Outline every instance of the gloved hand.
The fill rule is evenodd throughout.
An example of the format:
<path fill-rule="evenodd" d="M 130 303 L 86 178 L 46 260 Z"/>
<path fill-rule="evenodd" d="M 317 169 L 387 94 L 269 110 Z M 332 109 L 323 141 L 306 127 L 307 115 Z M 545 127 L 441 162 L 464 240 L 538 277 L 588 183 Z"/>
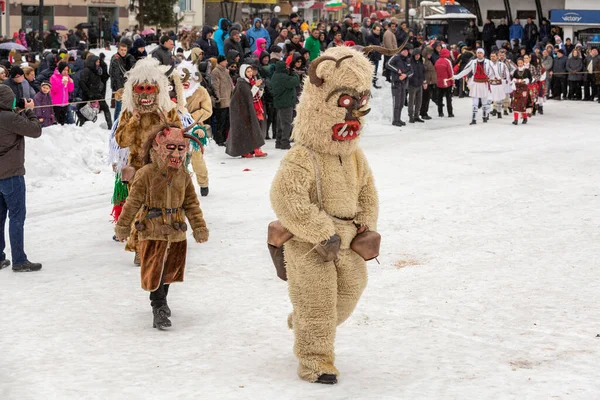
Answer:
<path fill-rule="evenodd" d="M 198 229 L 194 229 L 193 234 L 194 239 L 199 243 L 203 243 L 207 241 L 208 241 L 209 236 L 209 232 L 207 228 L 196 228 Z"/>
<path fill-rule="evenodd" d="M 115 228 L 115 234 L 120 241 L 125 241 L 129 237 L 131 230 L 131 228 L 127 226 L 127 227 L 116 225 Z"/>

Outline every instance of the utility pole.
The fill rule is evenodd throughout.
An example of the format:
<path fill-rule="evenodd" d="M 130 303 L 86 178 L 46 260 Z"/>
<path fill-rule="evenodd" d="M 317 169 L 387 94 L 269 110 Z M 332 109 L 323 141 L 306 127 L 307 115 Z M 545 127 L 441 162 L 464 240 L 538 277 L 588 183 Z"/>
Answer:
<path fill-rule="evenodd" d="M 409 27 L 409 12 L 408 14 L 409 6 L 409 0 L 405 0 L 405 18 L 406 26 Z"/>
<path fill-rule="evenodd" d="M 39 26 L 39 36 L 40 40 L 43 40 L 44 24 L 44 0 L 39 0 L 39 22 L 38 20 Z"/>

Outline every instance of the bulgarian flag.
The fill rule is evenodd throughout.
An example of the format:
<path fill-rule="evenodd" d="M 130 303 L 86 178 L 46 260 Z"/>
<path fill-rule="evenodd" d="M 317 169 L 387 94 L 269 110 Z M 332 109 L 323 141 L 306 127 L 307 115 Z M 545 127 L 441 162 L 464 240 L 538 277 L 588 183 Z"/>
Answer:
<path fill-rule="evenodd" d="M 325 4 L 325 7 L 326 11 L 337 11 L 342 9 L 343 5 L 341 0 L 331 0 Z"/>

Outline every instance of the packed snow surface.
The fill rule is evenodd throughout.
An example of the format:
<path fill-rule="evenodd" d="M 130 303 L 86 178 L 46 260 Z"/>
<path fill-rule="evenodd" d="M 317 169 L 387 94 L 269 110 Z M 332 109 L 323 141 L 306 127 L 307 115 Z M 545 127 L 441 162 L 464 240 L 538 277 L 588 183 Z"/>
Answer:
<path fill-rule="evenodd" d="M 267 159 L 231 159 L 213 144 L 206 155 L 210 176 L 210 196 L 200 200 L 212 237 L 203 245 L 189 241 L 186 283 L 172 285 L 169 296 L 173 325 L 169 331 L 154 330 L 148 295 L 140 287 L 139 269 L 132 265 L 133 256 L 112 240 L 111 204 L 114 175 L 105 162 L 108 132 L 97 124 L 48 128 L 38 140 L 27 139 L 28 218 L 26 224 L 26 250 L 31 260 L 45 264 L 39 273 L 15 274 L 10 268 L 0 271 L 0 399 L 493 399 L 596 399 L 600 397 L 600 230 L 600 145 L 598 104 L 578 102 L 547 103 L 545 115 L 532 118 L 527 126 L 512 126 L 508 117 L 469 127 L 471 99 L 455 100 L 455 119 L 439 119 L 432 105 L 432 121 L 399 129 L 391 126 L 390 92 L 388 87 L 377 92 L 361 142 L 373 170 L 381 201 L 379 229 L 383 237 L 380 263 L 369 262 L 370 282 L 352 317 L 338 329 L 336 349 L 339 385 L 331 387 L 307 383 L 297 378 L 292 333 L 285 324 L 291 308 L 285 283 L 277 278 L 266 247 L 266 224 L 275 218 L 269 203 L 269 187 L 284 152 L 267 143 Z"/>

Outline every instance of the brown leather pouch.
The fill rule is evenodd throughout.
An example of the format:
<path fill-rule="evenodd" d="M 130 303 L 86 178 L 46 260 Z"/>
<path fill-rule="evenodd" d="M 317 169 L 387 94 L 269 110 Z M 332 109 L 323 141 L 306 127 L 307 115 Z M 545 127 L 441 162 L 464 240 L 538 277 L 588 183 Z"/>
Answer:
<path fill-rule="evenodd" d="M 277 220 L 270 223 L 268 227 L 268 238 L 267 242 L 269 251 L 278 276 L 281 280 L 287 281 L 287 276 L 284 259 L 284 251 L 283 244 L 288 241 L 294 236 L 288 230 L 284 228 L 280 221 Z"/>
<path fill-rule="evenodd" d="M 320 243 L 315 247 L 315 251 L 323 258 L 323 261 L 328 262 L 336 260 L 338 257 L 341 244 L 341 238 L 336 234 L 326 241 Z"/>
<path fill-rule="evenodd" d="M 378 257 L 379 253 L 381 240 L 381 236 L 379 233 L 372 231 L 365 231 L 354 238 L 350 246 L 352 250 L 362 257 L 365 261 L 369 261 Z"/>
<path fill-rule="evenodd" d="M 121 181 L 126 184 L 133 181 L 136 171 L 135 167 L 131 166 L 132 165 L 127 165 L 121 169 Z"/>

